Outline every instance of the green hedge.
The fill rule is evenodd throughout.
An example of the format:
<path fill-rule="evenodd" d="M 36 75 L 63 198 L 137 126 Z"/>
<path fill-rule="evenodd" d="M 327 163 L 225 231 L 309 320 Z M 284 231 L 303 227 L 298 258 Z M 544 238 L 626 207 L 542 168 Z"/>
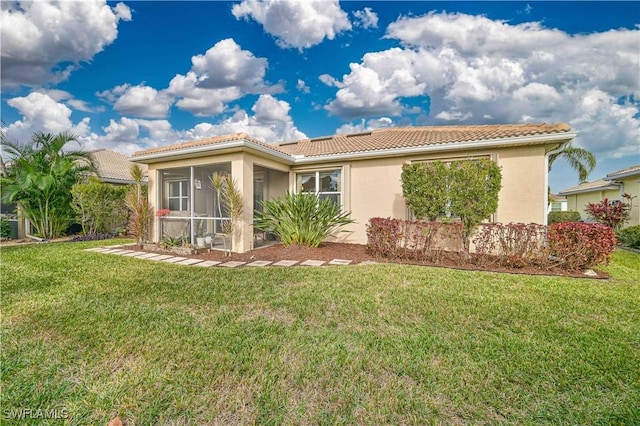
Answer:
<path fill-rule="evenodd" d="M 558 211 L 554 212 L 550 212 L 548 215 L 548 226 L 555 223 L 568 222 L 582 222 L 581 217 L 579 212 L 575 211 Z"/>
<path fill-rule="evenodd" d="M 617 238 L 619 243 L 624 246 L 636 249 L 640 249 L 640 225 L 636 225 L 621 230 L 616 233 Z"/>

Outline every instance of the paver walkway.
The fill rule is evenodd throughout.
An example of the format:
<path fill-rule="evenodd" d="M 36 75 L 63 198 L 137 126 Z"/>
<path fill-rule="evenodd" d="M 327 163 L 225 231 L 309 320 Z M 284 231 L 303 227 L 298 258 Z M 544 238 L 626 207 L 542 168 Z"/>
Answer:
<path fill-rule="evenodd" d="M 310 259 L 302 262 L 295 260 L 281 260 L 276 262 L 260 260 L 253 261 L 249 263 L 240 261 L 230 261 L 224 262 L 191 258 L 176 256 L 124 249 L 125 245 L 115 245 L 86 249 L 86 251 L 104 254 L 109 254 L 163 262 L 186 266 L 209 267 L 224 267 L 228 268 L 249 267 L 264 267 L 268 266 L 283 267 L 299 266 L 318 267 L 325 265 L 342 266 L 351 264 L 353 261 L 346 259 L 334 259 L 328 262 L 319 260 Z M 376 262 L 366 262 L 367 264 Z"/>

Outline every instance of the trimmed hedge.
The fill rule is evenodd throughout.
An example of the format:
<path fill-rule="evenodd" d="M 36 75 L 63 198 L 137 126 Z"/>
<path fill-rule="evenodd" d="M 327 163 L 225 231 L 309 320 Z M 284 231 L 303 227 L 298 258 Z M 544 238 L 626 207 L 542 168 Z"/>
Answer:
<path fill-rule="evenodd" d="M 473 240 L 475 251 L 471 256 L 465 255 L 463 226 L 460 222 L 431 222 L 411 221 L 387 218 L 371 218 L 367 227 L 367 249 L 373 256 L 395 259 L 408 259 L 438 263 L 442 261 L 444 252 L 456 255 L 460 262 L 481 266 L 494 265 L 513 268 L 533 267 L 541 269 L 559 268 L 572 271 L 577 271 L 608 263 L 610 255 L 616 247 L 616 237 L 610 227 L 597 223 L 562 222 L 547 227 L 537 224 L 510 223 L 483 224 Z M 640 236 L 640 227 L 628 233 Z"/>
<path fill-rule="evenodd" d="M 557 211 L 555 212 L 550 212 L 548 215 L 548 224 L 551 225 L 555 223 L 570 222 L 581 222 L 582 220 L 579 212 L 575 211 Z"/>
<path fill-rule="evenodd" d="M 548 241 L 550 254 L 561 262 L 561 267 L 570 270 L 580 270 L 602 264 L 608 264 L 610 255 L 614 251 L 616 244 L 616 237 L 612 229 L 605 225 L 597 223 L 585 223 L 566 222 L 550 225 L 548 231 Z"/>
<path fill-rule="evenodd" d="M 621 230 L 616 233 L 617 238 L 619 243 L 624 246 L 636 249 L 640 249 L 640 225 L 635 225 Z"/>
<path fill-rule="evenodd" d="M 392 258 L 402 258 L 431 261 L 436 261 L 445 250 L 457 252 L 461 252 L 464 247 L 463 243 L 464 233 L 463 224 L 459 222 L 427 222 L 385 218 L 371 218 L 367 227 L 367 249 L 373 256 Z"/>

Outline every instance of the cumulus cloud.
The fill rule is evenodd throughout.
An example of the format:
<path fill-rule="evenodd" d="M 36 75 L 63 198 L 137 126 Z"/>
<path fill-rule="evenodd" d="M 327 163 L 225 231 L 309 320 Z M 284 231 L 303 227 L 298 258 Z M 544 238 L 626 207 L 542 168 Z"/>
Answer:
<path fill-rule="evenodd" d="M 298 130 L 289 114 L 290 106 L 287 102 L 278 100 L 267 94 L 260 96 L 252 108 L 254 115 L 250 116 L 245 110 L 239 109 L 231 116 L 215 124 L 209 123 L 201 123 L 188 130 L 180 133 L 183 140 L 199 139 L 226 134 L 245 132 L 257 139 L 268 143 L 303 139 L 307 136 Z"/>
<path fill-rule="evenodd" d="M 264 31 L 276 38 L 276 43 L 283 48 L 297 48 L 301 50 L 321 43 L 325 38 L 331 40 L 339 33 L 352 29 L 347 13 L 341 9 L 338 0 L 309 0 L 305 1 L 297 0 L 244 0 L 232 7 L 232 14 L 238 19 L 244 18 L 254 20 L 263 26 Z"/>
<path fill-rule="evenodd" d="M 21 1 L 3 2 L 0 12 L 2 48 L 2 61 L 1 78 L 3 88 L 22 85 L 37 86 L 47 82 L 58 82 L 67 79 L 72 71 L 83 61 L 88 61 L 117 38 L 119 21 L 131 21 L 131 11 L 125 4 L 119 3 L 113 7 L 109 7 L 104 0 L 89 0 L 81 2 L 65 1 L 60 2 L 48 1 Z"/>
<path fill-rule="evenodd" d="M 175 105 L 198 116 L 208 116 L 222 113 L 225 109 L 227 104 L 248 94 L 278 93 L 283 90 L 279 84 L 271 85 L 263 80 L 268 66 L 268 61 L 264 58 L 257 58 L 251 52 L 244 50 L 232 39 L 226 39 L 217 43 L 204 54 L 192 57 L 192 69 L 185 75 L 178 74 L 170 82 L 166 94 L 178 99 Z"/>
<path fill-rule="evenodd" d="M 354 11 L 353 14 L 356 19 L 354 25 L 361 27 L 365 29 L 372 28 L 378 28 L 378 16 L 370 7 L 366 7 L 362 10 Z"/>
<path fill-rule="evenodd" d="M 23 118 L 2 128 L 9 140 L 21 142 L 28 141 L 36 131 L 47 133 L 71 132 L 78 136 L 83 136 L 87 134 L 89 130 L 89 118 L 84 118 L 78 122 L 74 123 L 71 118 L 72 110 L 62 103 L 58 102 L 46 94 L 37 92 L 31 92 L 27 96 L 8 99 L 7 104 L 19 111 Z"/>
<path fill-rule="evenodd" d="M 420 117 L 421 125 L 445 122 L 470 123 L 540 121 L 552 122 L 565 121 L 581 134 L 576 142 L 597 154 L 623 155 L 637 148 L 637 138 L 640 133 L 639 107 L 640 81 L 637 71 L 640 67 L 637 46 L 640 30 L 617 29 L 599 33 L 571 35 L 559 30 L 546 28 L 536 22 L 515 25 L 478 16 L 455 13 L 430 13 L 423 16 L 402 17 L 388 26 L 386 37 L 399 41 L 401 47 L 365 54 L 360 63 L 351 63 L 349 72 L 338 81 L 329 76 L 320 78 L 327 84 L 338 88 L 336 95 L 325 107 L 330 113 L 348 119 L 385 115 L 396 116 L 409 112 L 403 102 L 429 97 L 431 108 Z"/>
<path fill-rule="evenodd" d="M 310 89 L 306 84 L 304 80 L 299 79 L 297 80 L 296 89 L 306 94 L 310 93 Z"/>
<path fill-rule="evenodd" d="M 162 118 L 166 117 L 174 99 L 164 91 L 159 91 L 152 87 L 143 84 L 134 86 L 128 84 L 124 84 L 103 92 L 98 93 L 98 96 L 106 100 L 114 103 L 113 108 L 121 114 L 145 118 Z"/>
<path fill-rule="evenodd" d="M 336 134 L 349 134 L 363 132 L 382 128 L 386 128 L 394 126 L 394 123 L 392 119 L 388 117 L 378 117 L 380 118 L 371 119 L 367 120 L 363 119 L 356 123 L 348 123 L 343 125 L 336 130 Z"/>

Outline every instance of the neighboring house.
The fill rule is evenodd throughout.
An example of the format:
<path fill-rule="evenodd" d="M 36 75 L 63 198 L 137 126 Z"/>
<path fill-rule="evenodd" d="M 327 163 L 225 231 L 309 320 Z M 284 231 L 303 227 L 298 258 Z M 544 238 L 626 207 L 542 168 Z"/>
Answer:
<path fill-rule="evenodd" d="M 96 168 L 96 173 L 98 177 L 102 182 L 114 184 L 133 184 L 130 174 L 130 168 L 134 163 L 130 162 L 127 156 L 121 153 L 115 151 L 104 149 L 99 149 L 89 153 Z M 28 223 L 24 220 L 19 219 L 15 214 L 16 205 L 8 206 L 2 204 L 2 213 L 7 214 L 14 211 L 11 221 L 16 223 L 15 227 L 16 231 L 14 235 L 15 238 L 23 238 L 30 232 Z M 141 166 L 146 175 L 147 169 L 146 165 Z"/>
<path fill-rule="evenodd" d="M 136 183 L 132 180 L 130 172 L 131 168 L 134 165 L 125 154 L 106 149 L 99 149 L 90 152 L 90 155 L 96 168 L 97 174 L 99 178 L 102 182 L 114 184 L 131 184 Z M 147 169 L 147 165 L 140 165 L 146 176 Z M 146 178 L 144 180 L 146 183 Z"/>
<path fill-rule="evenodd" d="M 282 196 L 288 191 L 316 193 L 341 205 L 344 210 L 350 210 L 355 223 L 346 227 L 348 231 L 339 235 L 339 241 L 365 244 L 367 221 L 373 217 L 407 218 L 408 214 L 402 192 L 401 179 L 402 165 L 409 162 L 438 160 L 461 161 L 477 158 L 491 158 L 502 168 L 502 188 L 499 194 L 499 208 L 491 220 L 503 222 L 547 223 L 547 167 L 549 154 L 573 139 L 575 135 L 567 124 L 507 125 L 418 127 L 388 128 L 353 134 L 331 136 L 278 144 L 263 143 L 243 133 L 172 145 L 136 152 L 130 160 L 149 165 L 149 200 L 155 209 L 170 209 L 170 216 L 187 224 L 187 236 L 192 242 L 200 235 L 219 231 L 220 222 L 226 218 L 214 209 L 216 195 L 208 180 L 214 172 L 230 174 L 238 182 L 246 203 L 241 239 L 232 251 L 245 252 L 253 247 L 253 215 L 262 200 Z M 162 227 L 166 219 L 155 221 L 153 234 L 155 242 L 163 237 Z"/>
<path fill-rule="evenodd" d="M 626 201 L 620 196 L 626 193 L 634 197 L 632 204 L 632 208 L 629 221 L 624 226 L 640 225 L 640 164 L 607 174 L 607 176 L 602 179 L 584 183 L 562 191 L 558 194 L 563 195 L 567 198 L 569 210 L 574 210 L 579 212 L 583 220 L 589 220 L 585 212 L 585 208 L 588 203 L 597 203 L 606 198 L 613 201 Z"/>
<path fill-rule="evenodd" d="M 551 212 L 555 212 L 566 211 L 568 210 L 567 205 L 568 205 L 566 197 L 556 194 L 550 194 L 549 197 L 548 213 Z"/>

